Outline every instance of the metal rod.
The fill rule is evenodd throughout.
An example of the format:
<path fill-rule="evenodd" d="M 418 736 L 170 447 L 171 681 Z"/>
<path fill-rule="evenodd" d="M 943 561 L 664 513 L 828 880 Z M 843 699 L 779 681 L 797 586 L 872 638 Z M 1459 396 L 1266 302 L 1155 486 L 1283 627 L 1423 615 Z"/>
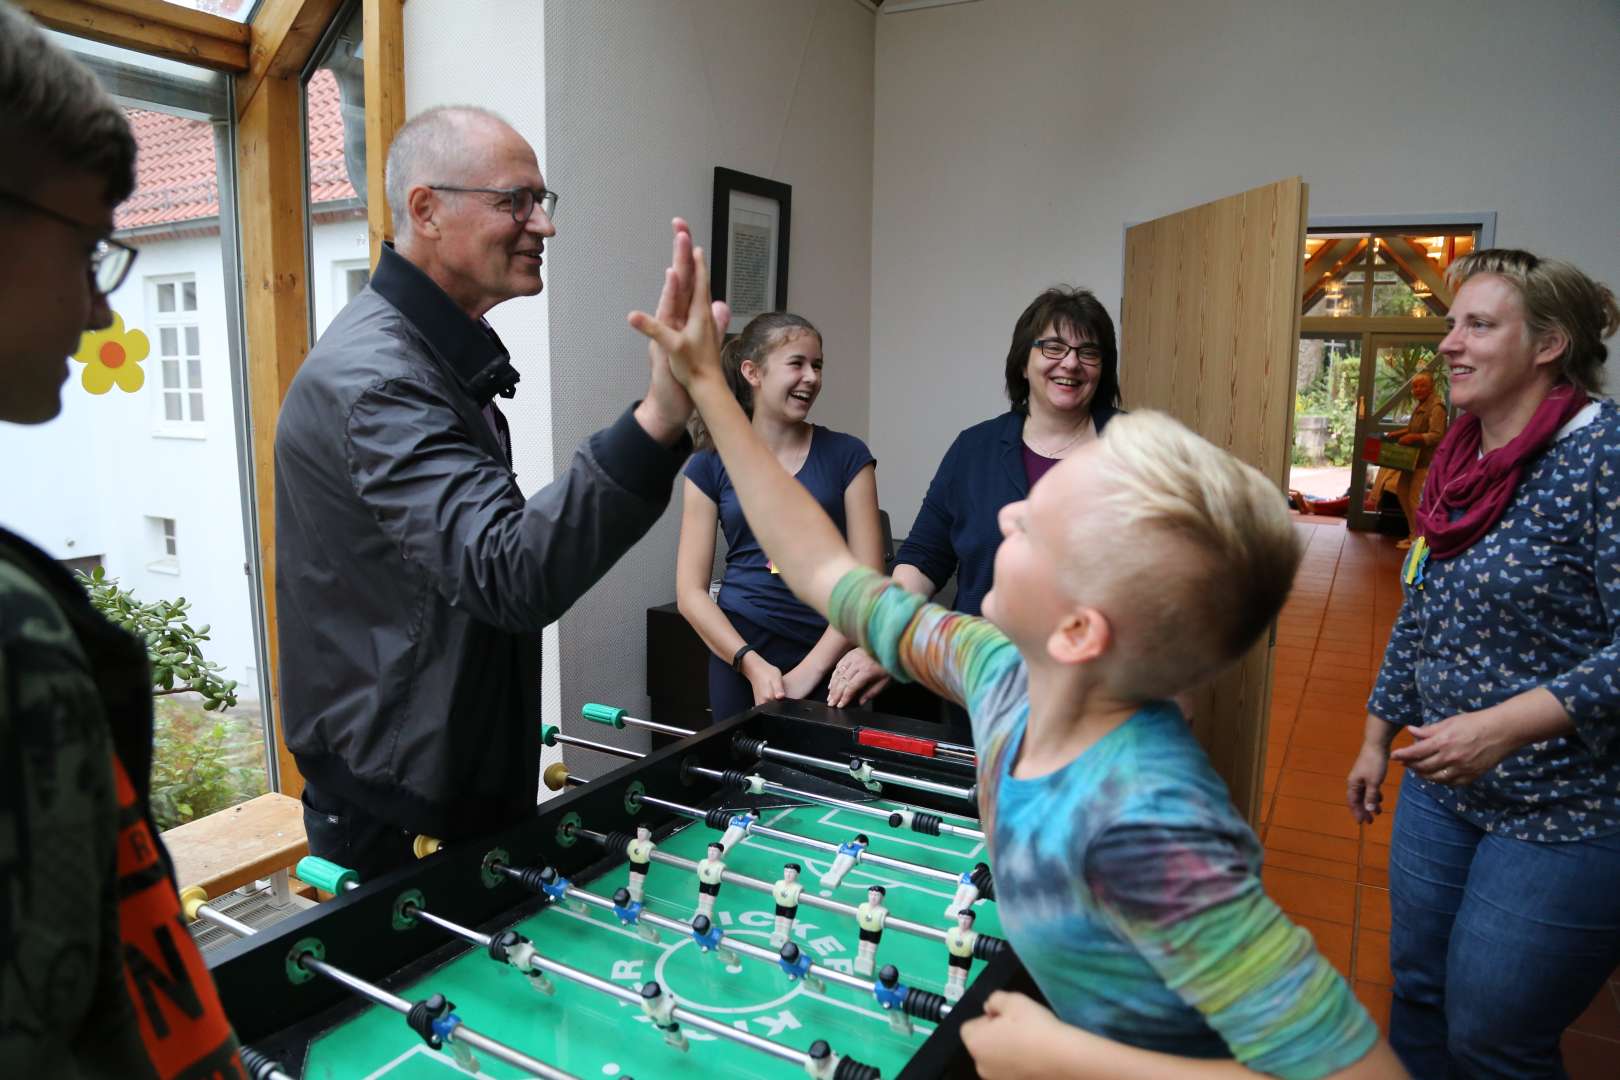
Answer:
<path fill-rule="evenodd" d="M 487 1037 L 461 1023 L 447 1037 L 484 1051 L 496 1058 L 546 1080 L 579 1080 L 574 1075 L 549 1066 Z M 348 972 L 306 954 L 297 961 L 301 966 L 331 979 L 376 1003 L 408 1016 L 412 1003 Z M 198 916 L 242 936 L 252 936 L 258 932 L 254 927 L 202 905 L 198 909 Z M 291 1080 L 279 1071 L 271 1074 L 271 1080 Z M 416 909 L 417 914 L 430 921 L 435 921 L 427 912 Z M 486 936 L 482 944 L 488 945 Z"/>
<path fill-rule="evenodd" d="M 552 1067 L 492 1039 L 461 1022 L 445 1037 L 483 1051 L 495 1058 L 545 1080 L 579 1080 L 574 1075 Z M 407 1016 L 412 1008 L 412 1003 L 348 972 L 306 954 L 297 961 L 300 965 L 342 985 L 375 1003 Z"/>
<path fill-rule="evenodd" d="M 693 730 L 660 723 L 625 715 L 621 717 L 623 723 L 663 734 L 681 737 L 689 736 L 695 734 Z"/>
<path fill-rule="evenodd" d="M 948 796 L 975 803 L 976 798 L 970 789 L 917 777 L 912 777 L 872 767 L 870 775 L 874 780 Z M 763 745 L 760 754 L 778 760 L 802 764 L 847 775 L 853 775 L 848 764 Z"/>
<path fill-rule="evenodd" d="M 832 982 L 857 991 L 873 992 L 873 983 L 834 968 L 822 966 L 812 961 L 809 966 L 809 973 L 828 982 Z M 722 935 L 723 947 L 774 966 L 779 966 L 779 955 L 765 948 L 738 938 Z M 678 920 L 643 910 L 637 918 L 652 925 L 683 934 L 691 934 L 691 928 Z M 586 891 L 576 886 L 570 886 L 567 895 L 603 910 L 613 910 L 614 905 L 611 900 Z M 500 867 L 510 875 L 515 877 L 519 872 L 506 867 Z M 948 1004 L 941 1015 L 948 1015 L 950 1008 Z"/>
<path fill-rule="evenodd" d="M 946 942 L 946 931 L 890 915 L 884 926 L 941 942 Z M 806 890 L 799 897 L 800 904 L 855 917 L 858 913 L 855 906 L 819 897 Z M 774 886 L 762 880 L 728 870 L 723 872 L 722 880 L 757 891 L 771 893 Z M 651 860 L 695 872 L 697 867 L 697 862 L 656 850 L 650 853 Z M 606 847 L 606 835 L 592 830 L 577 827 L 573 834 Z"/>
<path fill-rule="evenodd" d="M 857 866 L 866 863 L 955 885 L 959 882 L 961 875 L 864 851 L 856 859 Z M 765 826 L 755 824 L 750 826 L 749 833 L 830 853 L 836 855 L 840 847 L 836 844 Z M 704 810 L 642 794 L 641 801 L 648 805 L 659 807 L 700 820 L 705 820 L 707 816 Z"/>
<path fill-rule="evenodd" d="M 737 1042 L 802 1067 L 811 1060 L 809 1054 L 734 1028 L 678 1005 L 671 1011 L 674 1018 L 697 1028 Z M 575 982 L 639 1007 L 642 1001 L 640 994 L 563 963 L 549 959 L 536 952 L 531 957 L 531 964 L 541 970 Z M 405 915 L 421 918 L 465 939 L 487 947 L 490 937 L 440 918 L 432 916 L 418 905 L 406 904 Z"/>
<path fill-rule="evenodd" d="M 817 804 L 824 805 L 887 821 L 896 812 L 869 805 L 819 794 L 758 777 L 756 781 L 763 790 Z M 942 821 L 939 826 L 940 833 L 972 839 L 983 842 L 985 837 L 982 831 Z M 720 770 L 695 765 L 688 768 L 692 774 L 724 782 L 725 774 Z M 891 826 L 899 829 L 904 826 Z"/>
<path fill-rule="evenodd" d="M 633 759 L 640 759 L 647 756 L 640 752 L 621 747 L 593 741 L 562 733 L 558 731 L 553 737 L 556 742 L 568 745 L 616 756 Z"/>
<path fill-rule="evenodd" d="M 251 936 L 257 932 L 255 928 L 231 916 L 216 910 L 204 903 L 196 909 L 196 917 L 242 937 Z"/>

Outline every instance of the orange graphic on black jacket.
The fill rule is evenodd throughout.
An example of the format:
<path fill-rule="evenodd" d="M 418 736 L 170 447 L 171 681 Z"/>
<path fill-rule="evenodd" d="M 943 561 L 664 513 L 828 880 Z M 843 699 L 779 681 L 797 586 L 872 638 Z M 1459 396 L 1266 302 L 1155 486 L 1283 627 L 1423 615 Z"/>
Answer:
<path fill-rule="evenodd" d="M 118 897 L 125 983 L 138 1020 L 140 1032 L 156 1075 L 167 1080 L 199 1080 L 210 1077 L 248 1077 L 236 1048 L 235 1039 L 202 956 L 185 925 L 178 899 L 149 827 L 136 804 L 136 793 L 120 761 L 114 759 L 119 808 Z"/>

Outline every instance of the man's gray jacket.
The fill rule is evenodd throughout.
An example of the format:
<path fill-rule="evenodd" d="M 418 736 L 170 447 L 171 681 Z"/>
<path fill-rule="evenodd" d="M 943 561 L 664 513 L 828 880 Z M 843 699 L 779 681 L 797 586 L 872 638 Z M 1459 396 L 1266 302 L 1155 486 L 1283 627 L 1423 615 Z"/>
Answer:
<path fill-rule="evenodd" d="M 508 825 L 535 806 L 541 741 L 541 631 L 593 585 L 663 512 L 690 440 L 671 450 L 653 441 L 627 412 L 577 450 L 564 474 L 526 500 L 511 468 L 503 417 L 488 403 L 497 389 L 509 393 L 517 377 L 492 330 L 463 313 L 429 277 L 387 247 L 370 285 L 337 316 L 294 377 L 281 410 L 276 438 L 276 587 L 281 713 L 287 745 L 312 786 L 386 823 L 448 839 Z"/>

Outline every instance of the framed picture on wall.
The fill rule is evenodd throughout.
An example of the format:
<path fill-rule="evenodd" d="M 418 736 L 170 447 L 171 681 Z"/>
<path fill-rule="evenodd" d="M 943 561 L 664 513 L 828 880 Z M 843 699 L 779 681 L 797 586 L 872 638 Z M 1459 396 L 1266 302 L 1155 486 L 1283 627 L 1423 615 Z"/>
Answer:
<path fill-rule="evenodd" d="M 791 200 L 791 185 L 717 166 L 714 171 L 713 228 L 710 251 L 713 298 L 726 300 L 732 309 L 730 332 L 735 334 L 753 317 L 767 311 L 781 311 L 787 309 Z"/>

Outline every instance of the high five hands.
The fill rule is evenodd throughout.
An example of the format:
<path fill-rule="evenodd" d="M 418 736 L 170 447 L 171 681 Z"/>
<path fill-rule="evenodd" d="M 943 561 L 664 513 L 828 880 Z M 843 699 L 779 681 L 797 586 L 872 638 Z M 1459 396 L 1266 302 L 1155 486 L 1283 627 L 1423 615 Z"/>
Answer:
<path fill-rule="evenodd" d="M 649 338 L 649 353 L 653 366 L 653 382 L 656 389 L 663 369 L 663 378 L 672 379 L 689 415 L 692 405 L 684 389 L 706 376 L 724 380 L 720 359 L 720 342 L 731 314 L 724 301 L 711 301 L 709 272 L 702 247 L 694 248 L 685 221 L 677 218 L 674 222 L 675 236 L 672 266 L 666 270 L 664 287 L 655 316 L 637 310 L 628 316 L 629 325 Z"/>
<path fill-rule="evenodd" d="M 701 304 L 705 322 L 716 328 L 715 337 L 723 333 L 730 317 L 729 309 L 724 302 L 710 303 L 706 268 L 701 265 L 701 248 L 695 259 L 689 226 L 684 219 L 676 218 L 672 221 L 673 238 L 671 264 L 665 271 L 663 285 L 655 316 L 650 319 L 639 312 L 631 316 L 632 326 L 638 317 L 661 325 L 676 333 L 687 325 L 694 310 L 694 288 L 699 268 L 703 273 L 703 292 Z M 671 372 L 667 353 L 653 334 L 647 334 L 649 341 L 650 380 L 648 393 L 638 411 L 645 427 L 662 442 L 671 443 L 678 438 L 693 410 L 691 399 Z"/>

